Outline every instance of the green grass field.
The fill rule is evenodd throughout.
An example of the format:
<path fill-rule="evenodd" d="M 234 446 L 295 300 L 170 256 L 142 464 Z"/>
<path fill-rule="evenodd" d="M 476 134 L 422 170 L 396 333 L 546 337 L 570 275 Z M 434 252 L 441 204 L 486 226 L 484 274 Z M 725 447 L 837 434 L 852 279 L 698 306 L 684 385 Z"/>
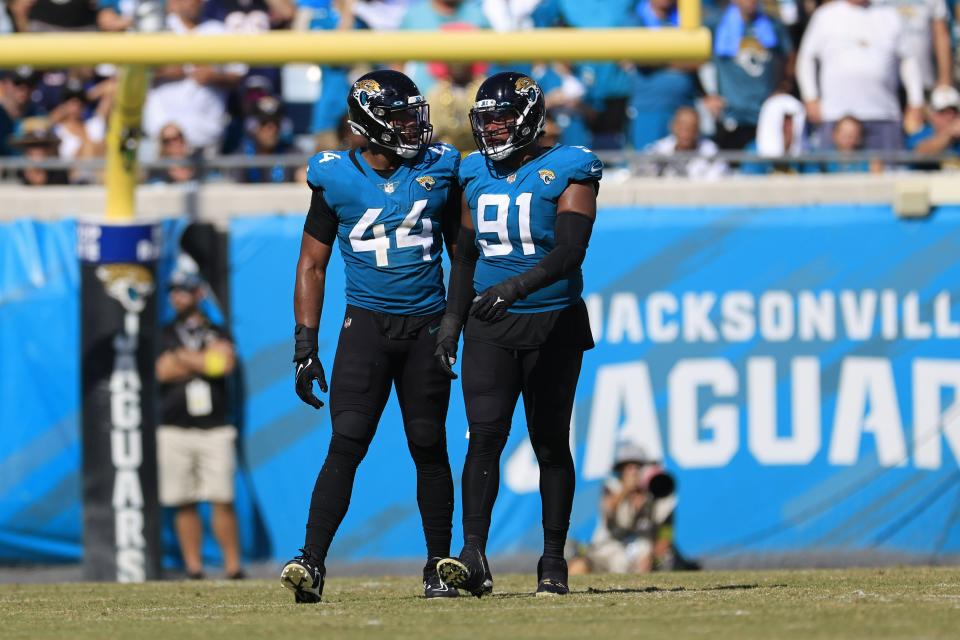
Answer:
<path fill-rule="evenodd" d="M 960 638 L 960 568 L 893 568 L 823 571 L 714 572 L 636 576 L 585 576 L 572 579 L 573 594 L 565 598 L 535 598 L 532 575 L 496 575 L 496 595 L 480 600 L 470 597 L 452 601 L 427 601 L 419 596 L 416 578 L 332 578 L 320 605 L 293 605 L 291 596 L 274 581 L 216 582 L 163 582 L 138 585 L 84 584 L 0 585 L 0 637 L 5 639 L 168 638 L 449 638 L 510 640 L 514 638 L 574 638 L 592 640 L 631 638 L 777 639 L 782 638 Z"/>

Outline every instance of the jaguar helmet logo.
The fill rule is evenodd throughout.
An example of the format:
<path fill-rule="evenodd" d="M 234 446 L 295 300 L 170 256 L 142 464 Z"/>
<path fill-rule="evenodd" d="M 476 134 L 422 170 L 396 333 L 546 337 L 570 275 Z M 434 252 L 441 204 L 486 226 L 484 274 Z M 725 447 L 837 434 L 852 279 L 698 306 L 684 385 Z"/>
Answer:
<path fill-rule="evenodd" d="M 431 176 L 422 176 L 417 178 L 416 177 L 416 182 L 420 184 L 425 190 L 430 191 L 436 183 L 435 179 Z"/>
<path fill-rule="evenodd" d="M 531 103 L 535 102 L 539 94 L 539 89 L 535 81 L 531 78 L 527 76 L 522 76 L 515 82 L 515 90 L 517 94 L 525 95 Z"/>
<path fill-rule="evenodd" d="M 379 95 L 382 91 L 380 84 L 376 80 L 370 79 L 363 79 L 355 83 L 353 92 L 356 99 L 363 106 L 365 107 L 371 96 Z"/>
<path fill-rule="evenodd" d="M 139 314 L 144 310 L 148 296 L 154 291 L 154 280 L 150 271 L 141 265 L 131 264 L 112 264 L 100 266 L 96 270 L 96 275 L 104 285 L 107 294 L 121 303 L 126 312 Z"/>
<path fill-rule="evenodd" d="M 544 184 L 548 185 L 555 180 L 556 176 L 552 170 L 546 169 L 541 169 L 538 173 Z"/>

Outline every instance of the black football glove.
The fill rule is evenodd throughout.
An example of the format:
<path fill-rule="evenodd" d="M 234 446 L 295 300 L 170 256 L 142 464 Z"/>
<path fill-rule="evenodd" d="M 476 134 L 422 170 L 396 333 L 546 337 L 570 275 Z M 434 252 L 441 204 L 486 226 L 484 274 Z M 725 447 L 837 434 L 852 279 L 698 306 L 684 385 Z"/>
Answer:
<path fill-rule="evenodd" d="M 296 364 L 295 375 L 295 390 L 301 400 L 317 409 L 325 405 L 313 392 L 313 380 L 317 381 L 321 392 L 326 393 L 328 388 L 323 367 L 317 355 L 318 349 L 318 330 L 301 325 L 295 325 L 295 349 L 294 360 Z"/>
<path fill-rule="evenodd" d="M 453 380 L 458 378 L 457 374 L 453 372 L 452 365 L 456 363 L 456 354 L 462 323 L 460 316 L 452 313 L 446 313 L 441 320 L 436 340 L 437 345 L 435 352 L 441 371 L 448 377 Z"/>
<path fill-rule="evenodd" d="M 497 322 L 505 318 L 509 307 L 518 300 L 526 297 L 526 290 L 520 278 L 514 277 L 505 280 L 489 288 L 475 298 L 470 310 L 470 314 L 485 322 Z"/>

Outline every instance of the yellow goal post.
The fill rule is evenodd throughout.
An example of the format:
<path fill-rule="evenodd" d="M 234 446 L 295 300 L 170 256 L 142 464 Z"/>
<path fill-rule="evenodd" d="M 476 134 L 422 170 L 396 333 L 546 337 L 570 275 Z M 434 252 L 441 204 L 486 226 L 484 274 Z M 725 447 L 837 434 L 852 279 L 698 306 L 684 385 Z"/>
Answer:
<path fill-rule="evenodd" d="M 548 61 L 613 61 L 628 60 L 646 63 L 697 62 L 710 58 L 711 32 L 702 26 L 700 0 L 678 0 L 679 28 L 565 29 L 544 29 L 506 33 L 487 31 L 426 32 L 328 31 L 296 32 L 282 31 L 244 35 L 191 36 L 166 33 L 66 33 L 14 34 L 0 37 L 0 69 L 28 65 L 39 68 L 95 65 L 105 63 L 121 65 L 117 101 L 109 123 L 106 165 L 107 218 L 120 220 L 133 218 L 137 170 L 135 151 L 145 90 L 149 83 L 149 67 L 170 64 L 213 64 L 240 62 L 256 65 L 281 65 L 295 61 L 324 64 L 383 63 L 410 61 L 472 62 L 478 60 L 493 62 Z"/>

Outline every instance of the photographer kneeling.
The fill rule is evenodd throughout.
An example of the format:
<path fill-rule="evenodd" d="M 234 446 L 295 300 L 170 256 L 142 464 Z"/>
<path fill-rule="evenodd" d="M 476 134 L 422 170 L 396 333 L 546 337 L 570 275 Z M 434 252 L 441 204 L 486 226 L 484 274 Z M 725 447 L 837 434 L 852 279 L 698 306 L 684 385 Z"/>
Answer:
<path fill-rule="evenodd" d="M 658 570 L 698 569 L 698 565 L 683 558 L 674 546 L 673 521 L 677 501 L 675 480 L 658 461 L 651 460 L 640 447 L 626 443 L 618 450 L 612 474 L 605 483 L 598 523 L 585 557 L 578 564 L 581 572 L 637 573 Z M 571 574 L 575 563 L 571 563 Z"/>

